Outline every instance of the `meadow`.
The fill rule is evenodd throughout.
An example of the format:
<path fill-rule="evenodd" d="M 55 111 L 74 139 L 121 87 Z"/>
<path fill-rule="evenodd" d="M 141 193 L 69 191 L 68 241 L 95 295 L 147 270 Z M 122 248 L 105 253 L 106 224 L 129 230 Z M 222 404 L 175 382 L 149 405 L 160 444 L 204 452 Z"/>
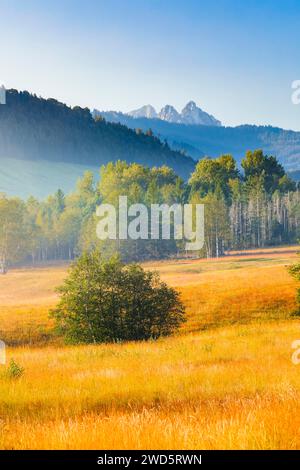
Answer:
<path fill-rule="evenodd" d="M 56 287 L 66 276 L 67 265 L 12 270 L 0 279 L 0 336 L 7 344 L 8 363 L 12 359 L 24 370 L 19 378 L 10 377 L 8 365 L 0 367 L 0 449 L 300 449 L 300 366 L 293 365 L 291 343 L 300 337 L 300 318 L 294 315 L 296 282 L 289 276 L 286 267 L 297 260 L 296 247 L 248 252 L 214 260 L 179 260 L 144 264 L 147 269 L 156 269 L 165 281 L 179 290 L 187 309 L 187 322 L 175 336 L 152 342 L 82 346 L 68 346 L 53 334 L 53 327 L 47 312 L 57 301 Z"/>

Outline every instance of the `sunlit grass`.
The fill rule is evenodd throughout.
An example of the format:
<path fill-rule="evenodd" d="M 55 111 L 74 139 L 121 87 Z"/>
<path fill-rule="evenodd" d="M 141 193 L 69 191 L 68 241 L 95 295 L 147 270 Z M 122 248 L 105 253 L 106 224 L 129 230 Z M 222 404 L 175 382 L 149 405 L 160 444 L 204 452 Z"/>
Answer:
<path fill-rule="evenodd" d="M 300 333 L 300 320 L 291 322 L 267 323 L 245 326 L 235 326 L 212 331 L 161 340 L 156 343 L 138 343 L 118 345 L 86 346 L 33 349 L 27 347 L 8 351 L 10 356 L 25 369 L 24 376 L 15 380 L 2 376 L 0 384 L 0 395 L 3 399 L 0 406 L 2 432 L 1 448 L 232 448 L 300 448 L 300 372 L 291 361 L 291 343 Z"/>
<path fill-rule="evenodd" d="M 300 319 L 290 315 L 295 308 L 295 282 L 287 273 L 286 266 L 296 260 L 295 250 L 263 253 L 214 261 L 198 260 L 145 264 L 150 268 L 156 267 L 167 282 L 180 290 L 187 307 L 188 322 L 176 336 L 155 342 L 118 344 L 91 346 L 65 346 L 61 339 L 55 339 L 47 310 L 58 300 L 53 288 L 62 282 L 66 272 L 66 267 L 29 270 L 15 270 L 0 278 L 0 338 L 8 341 L 7 360 L 12 360 L 25 371 L 16 379 L 7 373 L 8 366 L 0 366 L 0 448 L 5 449 L 221 449 L 300 449 L 300 366 L 293 365 L 291 343 L 300 337 Z"/>

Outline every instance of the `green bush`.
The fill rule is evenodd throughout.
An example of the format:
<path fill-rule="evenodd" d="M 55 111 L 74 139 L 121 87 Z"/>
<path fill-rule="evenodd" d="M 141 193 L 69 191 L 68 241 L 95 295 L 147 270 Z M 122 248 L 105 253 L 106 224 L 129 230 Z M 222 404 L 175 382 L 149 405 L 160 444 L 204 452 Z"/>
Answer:
<path fill-rule="evenodd" d="M 12 379 L 16 379 L 21 377 L 22 376 L 24 372 L 24 368 L 19 365 L 12 359 L 11 360 L 7 370 L 7 376 Z"/>
<path fill-rule="evenodd" d="M 296 280 L 300 281 L 300 263 L 292 265 L 288 268 L 289 272 Z M 300 289 L 297 289 L 296 297 L 297 307 L 297 308 L 293 313 L 294 316 L 300 316 Z"/>
<path fill-rule="evenodd" d="M 67 341 L 73 343 L 92 343 L 154 339 L 171 334 L 185 321 L 185 310 L 177 292 L 161 281 L 157 273 L 146 271 L 140 266 L 135 264 L 123 265 L 118 258 L 113 257 L 107 261 L 103 259 L 98 251 L 90 253 L 85 253 L 72 265 L 69 274 L 62 287 L 58 289 L 61 297 L 57 308 L 51 312 L 51 316 L 55 318 L 58 331 L 64 334 Z"/>

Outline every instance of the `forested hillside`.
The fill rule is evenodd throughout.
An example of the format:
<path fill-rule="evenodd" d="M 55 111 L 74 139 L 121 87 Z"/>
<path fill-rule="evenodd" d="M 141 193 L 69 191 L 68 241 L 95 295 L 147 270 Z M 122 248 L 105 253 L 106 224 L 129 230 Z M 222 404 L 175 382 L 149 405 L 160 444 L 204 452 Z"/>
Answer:
<path fill-rule="evenodd" d="M 43 99 L 24 91 L 8 90 L 6 96 L 6 105 L 0 106 L 0 158 L 12 158 L 20 160 L 61 162 L 99 167 L 103 164 L 120 159 L 152 166 L 168 165 L 184 178 L 188 178 L 194 167 L 194 161 L 178 152 L 171 151 L 170 147 L 152 135 L 151 131 L 145 132 L 136 132 L 123 125 L 109 123 L 101 119 L 94 120 L 88 108 L 75 107 L 71 108 L 53 99 Z"/>

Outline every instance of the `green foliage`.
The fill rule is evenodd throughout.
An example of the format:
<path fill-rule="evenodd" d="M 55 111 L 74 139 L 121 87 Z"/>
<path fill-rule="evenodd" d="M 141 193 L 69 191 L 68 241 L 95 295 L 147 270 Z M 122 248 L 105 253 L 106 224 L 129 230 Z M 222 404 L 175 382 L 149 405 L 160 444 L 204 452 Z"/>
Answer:
<path fill-rule="evenodd" d="M 218 257 L 224 254 L 224 245 L 227 244 L 230 238 L 230 228 L 229 209 L 226 203 L 226 201 L 221 191 L 211 192 L 200 198 L 198 194 L 194 194 L 190 201 L 193 203 L 204 204 L 205 208 L 205 243 L 203 253 L 204 254 L 209 257 Z"/>
<path fill-rule="evenodd" d="M 12 359 L 11 360 L 6 372 L 9 379 L 17 379 L 21 377 L 24 373 L 25 369 L 19 365 Z"/>
<path fill-rule="evenodd" d="M 241 164 L 244 171 L 245 180 L 249 187 L 257 184 L 257 181 L 260 181 L 264 190 L 268 193 L 272 193 L 278 189 L 286 190 L 287 189 L 295 190 L 295 186 L 285 173 L 283 166 L 279 163 L 275 157 L 264 155 L 262 150 L 255 150 L 254 152 L 248 151 Z"/>
<path fill-rule="evenodd" d="M 226 198 L 229 199 L 231 195 L 230 186 L 230 181 L 239 179 L 240 177 L 235 161 L 231 155 L 221 155 L 219 158 L 213 159 L 206 157 L 204 159 L 200 160 L 196 167 L 194 172 L 191 177 L 189 183 L 190 184 L 192 193 L 198 192 L 202 198 L 210 192 L 221 191 Z"/>
<path fill-rule="evenodd" d="M 288 270 L 292 277 L 298 281 L 300 281 L 300 263 L 297 263 L 288 268 Z M 297 291 L 296 295 L 296 299 L 298 307 L 296 312 L 295 313 L 296 315 L 300 315 L 300 288 L 298 288 Z"/>
<path fill-rule="evenodd" d="M 161 281 L 156 273 L 143 270 L 140 266 L 135 264 L 124 266 L 117 257 L 113 257 L 106 262 L 97 250 L 90 253 L 84 253 L 72 266 L 68 276 L 63 285 L 59 290 L 61 297 L 57 308 L 50 314 L 55 318 L 58 330 L 65 335 L 67 341 L 74 343 L 99 343 L 104 342 L 155 339 L 159 337 L 168 335 L 175 331 L 185 319 L 184 314 L 184 307 L 180 300 L 178 293 Z"/>
<path fill-rule="evenodd" d="M 138 164 L 131 164 L 121 161 L 114 163 L 110 163 L 100 169 L 99 195 L 102 203 L 111 203 L 118 209 L 119 196 L 126 195 L 128 199 L 128 204 L 143 203 L 150 211 L 150 205 L 155 203 L 160 204 L 165 203 L 171 205 L 175 203 L 183 202 L 184 196 L 184 184 L 181 178 L 178 177 L 173 170 L 165 166 L 149 168 Z M 123 261 L 135 261 L 152 258 L 160 258 L 168 256 L 177 252 L 178 246 L 173 238 L 170 240 L 117 240 L 117 244 L 114 240 L 107 240 L 103 242 L 98 242 L 101 251 L 110 254 L 117 250 Z M 87 224 L 84 234 L 84 244 L 85 250 L 96 247 L 95 238 L 95 229 L 91 231 L 91 226 Z M 94 225 L 96 221 L 94 217 Z"/>
<path fill-rule="evenodd" d="M 7 271 L 9 263 L 18 261 L 24 257 L 24 251 L 28 248 L 31 239 L 30 236 L 32 227 L 30 225 L 25 216 L 25 205 L 19 198 L 9 198 L 2 194 L 0 194 L 0 273 L 4 275 Z"/>
<path fill-rule="evenodd" d="M 98 249 L 108 258 L 117 252 L 125 262 L 174 257 L 183 254 L 185 242 L 175 239 L 171 226 L 171 240 L 99 240 L 96 235 L 96 226 L 100 219 L 96 215 L 96 207 L 102 203 L 114 204 L 118 212 L 119 196 L 127 195 L 128 204 L 143 203 L 150 210 L 151 204 L 205 203 L 205 247 L 199 255 L 221 256 L 229 249 L 245 249 L 285 243 L 295 243 L 300 236 L 300 192 L 275 158 L 266 156 L 260 151 L 248 152 L 243 162 L 245 174 L 240 174 L 233 158 L 226 154 L 214 159 L 205 158 L 199 162 L 188 183 L 184 182 L 172 169 L 164 165 L 150 168 L 137 163 L 122 161 L 111 162 L 101 167 L 99 184 L 95 182 L 93 174 L 87 171 L 78 182 L 74 191 L 66 196 L 60 189 L 41 202 L 31 196 L 26 202 L 0 194 L 0 272 L 5 273 L 10 265 L 25 261 L 35 263 L 53 260 L 68 259 L 72 260 L 83 252 Z"/>

